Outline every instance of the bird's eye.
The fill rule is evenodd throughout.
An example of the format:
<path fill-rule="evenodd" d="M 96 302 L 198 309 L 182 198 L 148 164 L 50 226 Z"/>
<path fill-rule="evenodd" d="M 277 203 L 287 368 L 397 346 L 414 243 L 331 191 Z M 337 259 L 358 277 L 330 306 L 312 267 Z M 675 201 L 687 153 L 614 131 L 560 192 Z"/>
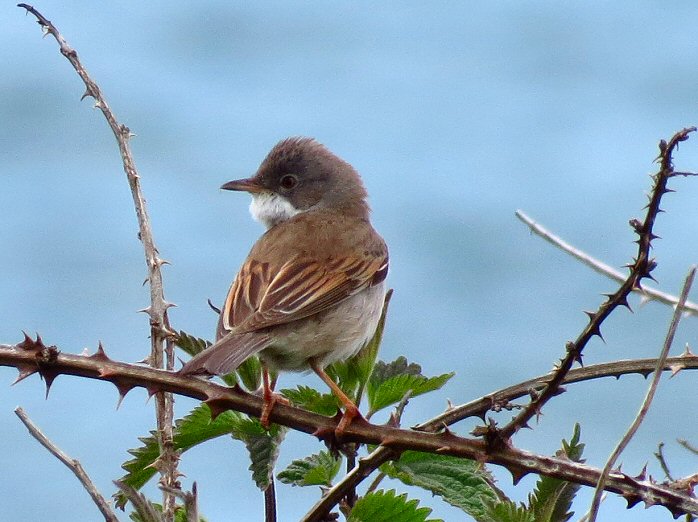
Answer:
<path fill-rule="evenodd" d="M 288 190 L 293 189 L 297 185 L 298 181 L 297 177 L 290 174 L 286 174 L 280 179 L 280 183 L 281 187 Z"/>

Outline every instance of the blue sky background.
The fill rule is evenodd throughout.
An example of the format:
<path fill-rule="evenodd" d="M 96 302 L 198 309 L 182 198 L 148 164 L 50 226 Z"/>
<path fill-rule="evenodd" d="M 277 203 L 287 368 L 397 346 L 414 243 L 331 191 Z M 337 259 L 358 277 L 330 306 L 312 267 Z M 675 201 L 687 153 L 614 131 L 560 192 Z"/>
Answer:
<path fill-rule="evenodd" d="M 456 370 L 457 375 L 442 391 L 412 401 L 405 415 L 406 426 L 442 412 L 448 398 L 457 404 L 548 371 L 587 321 L 582 309 L 594 309 L 615 285 L 537 239 L 513 215 L 518 207 L 573 243 L 619 268 L 636 252 L 628 219 L 641 216 L 658 140 L 698 121 L 698 9 L 694 2 L 555 2 L 437 3 L 216 2 L 172 4 L 168 2 L 68 3 L 45 0 L 34 5 L 58 26 L 102 88 L 117 117 L 138 135 L 132 143 L 161 255 L 172 263 L 164 272 L 167 298 L 179 305 L 170 315 L 174 326 L 201 336 L 212 336 L 216 320 L 205 301 L 221 302 L 231 279 L 262 227 L 249 218 L 247 196 L 217 190 L 224 181 L 250 175 L 277 140 L 290 135 L 314 136 L 361 171 L 371 196 L 374 223 L 391 247 L 390 285 L 395 289 L 382 355 L 388 361 L 402 354 L 421 365 L 428 376 Z M 143 256 L 129 192 L 114 139 L 100 113 L 79 100 L 83 86 L 51 38 L 43 39 L 33 19 L 9 2 L 1 7 L 0 145 L 1 205 L 0 342 L 19 342 L 22 328 L 71 353 L 94 348 L 100 339 L 113 359 L 140 361 L 149 350 L 147 317 L 135 311 L 148 305 Z M 0 509 L 8 520 L 98 520 L 99 513 L 71 474 L 28 435 L 11 410 L 20 404 L 55 442 L 81 462 L 107 496 L 129 449 L 155 425 L 145 391 L 133 390 L 117 411 L 115 388 L 104 383 L 60 377 L 46 402 L 38 376 L 10 388 L 16 372 L 0 367 L 0 470 Z M 546 408 L 538 426 L 515 437 L 516 446 L 551 455 L 580 421 L 589 464 L 600 466 L 637 412 L 647 381 L 632 376 L 572 386 Z M 244 446 L 222 439 L 184 454 L 184 485 L 198 481 L 202 512 L 211 520 L 262 520 L 262 498 L 251 483 Z M 638 472 L 646 462 L 653 477 L 664 478 L 652 454 L 661 440 L 676 477 L 695 472 L 698 460 L 677 446 L 676 438 L 696 439 L 695 376 L 686 372 L 663 382 L 647 421 L 622 457 L 624 470 Z M 675 179 L 656 228 L 657 276 L 661 289 L 677 293 L 689 265 L 698 261 L 698 185 L 694 179 Z M 652 303 L 612 315 L 604 329 L 605 343 L 594 340 L 585 351 L 585 363 L 652 356 L 659 352 L 672 310 Z M 602 508 L 600 520 L 671 520 L 664 508 L 625 510 L 625 501 L 609 495 Z M 297 520 L 318 496 L 318 490 L 278 487 L 281 520 Z M 311 437 L 290 434 L 282 450 L 279 467 L 320 448 Z M 423 491 L 408 490 L 446 520 L 462 520 L 461 513 Z M 676 167 L 698 170 L 698 136 L 680 147 Z M 674 354 L 696 340 L 696 319 L 686 319 L 677 333 Z M 512 489 L 509 473 L 493 467 L 503 489 L 523 501 L 535 479 Z M 280 385 L 322 385 L 314 376 L 284 375 Z M 585 488 L 575 506 L 577 519 L 587 510 L 592 492 Z M 177 414 L 184 415 L 196 403 L 179 397 Z M 465 434 L 475 425 L 466 421 L 456 429 Z"/>

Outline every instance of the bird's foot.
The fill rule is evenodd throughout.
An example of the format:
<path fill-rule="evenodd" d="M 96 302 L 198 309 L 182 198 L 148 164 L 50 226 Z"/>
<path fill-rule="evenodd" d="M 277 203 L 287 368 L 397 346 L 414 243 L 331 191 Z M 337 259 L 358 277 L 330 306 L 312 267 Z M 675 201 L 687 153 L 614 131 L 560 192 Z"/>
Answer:
<path fill-rule="evenodd" d="M 269 418 L 271 414 L 275 404 L 278 403 L 286 405 L 290 405 L 290 402 L 286 398 L 279 394 L 270 391 L 270 392 L 264 394 L 264 405 L 260 417 L 260 423 L 265 429 L 269 429 L 271 423 Z"/>

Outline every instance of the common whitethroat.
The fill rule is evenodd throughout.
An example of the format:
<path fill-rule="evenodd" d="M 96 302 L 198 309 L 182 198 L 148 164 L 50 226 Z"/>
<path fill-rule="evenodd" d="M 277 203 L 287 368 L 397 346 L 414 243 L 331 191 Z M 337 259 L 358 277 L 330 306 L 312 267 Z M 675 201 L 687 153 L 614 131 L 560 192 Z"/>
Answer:
<path fill-rule="evenodd" d="M 336 432 L 340 434 L 359 413 L 356 405 L 324 371 L 328 364 L 354 356 L 374 335 L 381 313 L 389 264 L 386 244 L 370 223 L 366 191 L 356 170 L 313 139 L 296 137 L 281 141 L 268 154 L 253 177 L 227 182 L 221 189 L 248 192 L 252 197 L 250 213 L 268 229 L 254 245 L 232 284 L 221 310 L 214 344 L 187 362 L 181 370 L 183 374 L 227 374 L 252 355 L 258 354 L 263 367 L 263 395 L 265 403 L 261 418 L 266 427 L 275 401 L 281 400 L 273 391 L 269 378 L 269 370 L 313 371 L 328 385 L 344 407 L 344 413 Z"/>

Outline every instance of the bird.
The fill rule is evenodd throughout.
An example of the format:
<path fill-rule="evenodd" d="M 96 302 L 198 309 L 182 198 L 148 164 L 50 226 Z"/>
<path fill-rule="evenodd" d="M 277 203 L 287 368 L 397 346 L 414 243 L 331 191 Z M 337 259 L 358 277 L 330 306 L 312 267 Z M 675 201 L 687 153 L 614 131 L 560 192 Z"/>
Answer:
<path fill-rule="evenodd" d="M 344 360 L 358 353 L 374 335 L 382 312 L 389 266 L 389 253 L 385 242 L 371 224 L 367 193 L 358 171 L 313 138 L 292 137 L 281 141 L 272 148 L 252 177 L 226 182 L 220 189 L 246 192 L 251 195 L 250 214 L 267 229 L 254 245 L 235 278 L 220 311 L 215 343 L 186 362 L 179 373 L 186 375 L 225 375 L 256 353 L 261 361 L 264 406 L 260 418 L 263 427 L 270 427 L 269 417 L 276 402 L 288 402 L 273 391 L 274 383 L 270 383 L 270 371 L 312 371 L 326 383 L 345 409 L 335 431 L 340 436 L 354 419 L 361 416 L 357 406 L 326 373 L 325 368 L 333 362 Z"/>

